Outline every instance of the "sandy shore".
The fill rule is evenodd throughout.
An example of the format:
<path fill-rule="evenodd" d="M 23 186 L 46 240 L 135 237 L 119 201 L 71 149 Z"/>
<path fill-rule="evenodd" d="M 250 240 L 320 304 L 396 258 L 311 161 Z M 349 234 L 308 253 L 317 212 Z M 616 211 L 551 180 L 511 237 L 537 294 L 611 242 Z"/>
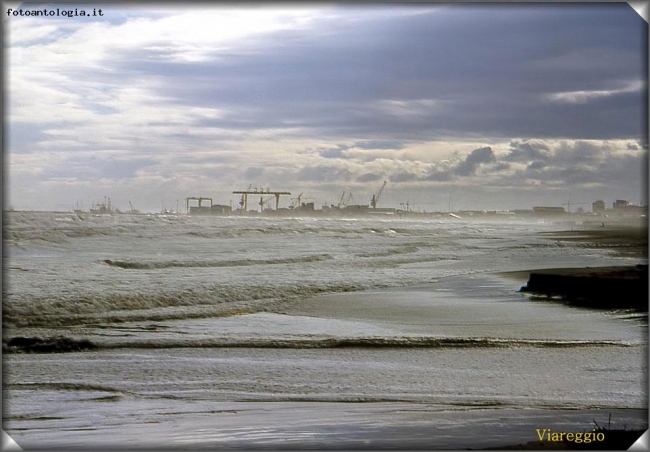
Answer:
<path fill-rule="evenodd" d="M 576 231 L 562 231 L 542 233 L 542 236 L 561 241 L 581 242 L 581 246 L 588 248 L 601 249 L 611 249 L 620 254 L 632 257 L 638 257 L 644 259 L 648 259 L 648 229 L 644 228 L 631 228 L 607 228 L 591 229 Z"/>
<path fill-rule="evenodd" d="M 539 298 L 549 300 L 559 297 L 562 302 L 579 306 L 604 309 L 633 309 L 648 312 L 648 266 L 640 263 L 648 258 L 648 230 L 643 228 L 603 228 L 578 231 L 562 231 L 545 233 L 541 235 L 560 241 L 580 242 L 580 246 L 597 249 L 612 249 L 615 253 L 629 257 L 639 257 L 640 265 L 575 268 L 552 268 L 530 271 L 524 271 L 505 273 L 504 276 L 529 279 L 520 291 L 536 294 L 547 298 Z"/>
<path fill-rule="evenodd" d="M 591 419 L 607 418 L 601 410 L 578 411 L 572 410 L 536 410 L 498 409 L 466 410 L 430 405 L 417 405 L 398 403 L 355 404 L 289 403 L 230 403 L 206 406 L 176 406 L 173 420 L 158 422 L 140 419 L 131 426 L 111 425 L 100 431 L 61 421 L 55 436 L 50 429 L 35 429 L 28 435 L 18 431 L 10 431 L 10 435 L 25 450 L 37 449 L 69 451 L 114 450 L 337 450 L 436 450 L 525 449 L 526 444 L 537 439 L 536 427 L 549 428 L 555 431 L 580 431 L 593 427 Z M 640 410 L 610 410 L 616 418 L 635 424 L 642 423 L 646 414 Z M 140 415 L 143 410 L 140 406 L 137 411 L 120 409 L 116 416 Z M 147 411 L 166 410 L 162 405 L 151 406 Z M 505 447 L 500 444 L 512 444 Z"/>
<path fill-rule="evenodd" d="M 532 441 L 522 444 L 514 445 L 503 447 L 488 447 L 483 450 L 627 450 L 647 431 L 643 429 L 631 429 L 623 428 L 615 429 L 599 428 L 589 433 L 599 436 L 592 438 L 586 444 L 582 438 L 577 442 L 565 440 L 559 441 Z M 572 440 L 575 435 L 571 436 Z"/>

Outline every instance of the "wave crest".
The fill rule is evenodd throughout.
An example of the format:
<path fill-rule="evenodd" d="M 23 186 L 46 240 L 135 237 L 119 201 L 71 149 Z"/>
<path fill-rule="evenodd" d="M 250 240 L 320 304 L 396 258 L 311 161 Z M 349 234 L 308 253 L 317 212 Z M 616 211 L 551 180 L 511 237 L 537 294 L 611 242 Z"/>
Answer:
<path fill-rule="evenodd" d="M 520 339 L 476 337 L 385 336 L 387 337 L 327 337 L 263 338 L 252 338 L 248 337 L 236 338 L 225 337 L 210 339 L 193 339 L 183 340 L 173 339 L 152 341 L 146 339 L 140 340 L 95 342 L 85 339 L 75 339 L 59 336 L 50 338 L 32 338 L 16 337 L 3 344 L 3 350 L 9 353 L 31 352 L 46 353 L 68 352 L 100 349 L 161 349 L 184 348 L 255 348 L 278 349 L 325 349 L 348 348 L 428 348 L 436 349 L 449 348 L 565 348 L 592 347 L 630 347 L 636 344 L 621 341 L 605 340 L 564 340 L 542 339 Z"/>
<path fill-rule="evenodd" d="M 135 261 L 113 260 L 108 259 L 101 261 L 109 266 L 132 270 L 150 270 L 172 268 L 210 268 L 267 265 L 318 262 L 333 259 L 332 255 L 326 254 L 319 254 L 293 258 L 271 259 L 247 259 L 216 261 L 185 261 L 141 262 Z"/>
<path fill-rule="evenodd" d="M 347 292 L 368 289 L 368 286 L 351 284 L 292 284 L 274 286 L 264 285 L 235 286 L 227 285 L 214 285 L 205 290 L 196 291 L 190 290 L 163 294 L 129 293 L 101 295 L 74 296 L 63 298 L 52 298 L 48 297 L 26 300 L 6 300 L 3 306 L 3 322 L 8 325 L 19 327 L 34 326 L 57 326 L 147 320 L 164 320 L 228 316 L 265 311 L 283 304 L 325 293 Z"/>

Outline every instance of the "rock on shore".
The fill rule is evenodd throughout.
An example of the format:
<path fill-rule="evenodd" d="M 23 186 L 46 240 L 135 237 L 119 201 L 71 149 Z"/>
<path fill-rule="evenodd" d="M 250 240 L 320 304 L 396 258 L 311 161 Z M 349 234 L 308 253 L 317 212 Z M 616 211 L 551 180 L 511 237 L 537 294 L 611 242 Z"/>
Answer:
<path fill-rule="evenodd" d="M 531 272 L 527 285 L 521 288 L 521 292 L 528 292 L 548 297 L 559 297 L 568 304 L 593 308 L 606 309 L 632 309 L 648 312 L 648 265 L 639 265 L 629 267 L 616 267 L 574 268 L 539 270 Z"/>

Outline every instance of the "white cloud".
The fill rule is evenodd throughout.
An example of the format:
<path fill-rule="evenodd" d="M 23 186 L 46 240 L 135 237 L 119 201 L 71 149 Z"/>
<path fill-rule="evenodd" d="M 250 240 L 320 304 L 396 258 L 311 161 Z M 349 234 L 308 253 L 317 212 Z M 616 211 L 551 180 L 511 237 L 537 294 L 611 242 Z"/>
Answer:
<path fill-rule="evenodd" d="M 158 61 L 165 60 L 180 63 L 204 61 L 214 57 L 215 52 L 227 50 L 245 38 L 283 30 L 306 28 L 318 15 L 318 10 L 307 8 L 250 7 L 245 9 L 214 8 L 194 9 L 185 7 L 163 15 L 129 18 L 123 23 L 115 24 L 92 21 L 82 26 L 78 20 L 45 20 L 31 17 L 12 21 L 9 28 L 8 114 L 9 120 L 38 123 L 97 120 L 92 106 L 108 106 L 128 114 L 123 117 L 125 125 L 145 118 L 166 120 L 171 113 L 175 122 L 179 120 L 179 107 L 174 108 L 174 99 L 161 99 L 155 92 L 155 79 L 136 74 L 120 73 L 118 78 L 112 82 L 108 63 L 117 53 L 129 51 L 157 50 Z M 130 113 L 136 105 L 140 111 L 136 119 Z M 181 114 L 195 115 L 196 111 L 186 111 Z M 110 5 L 104 12 L 110 17 Z"/>
<path fill-rule="evenodd" d="M 377 108 L 379 111 L 385 114 L 398 117 L 409 117 L 427 115 L 437 112 L 442 102 L 434 99 L 397 100 L 387 99 L 376 101 Z"/>
<path fill-rule="evenodd" d="M 544 95 L 543 98 L 548 101 L 556 103 L 577 104 L 584 104 L 596 99 L 603 98 L 625 93 L 639 92 L 643 88 L 643 84 L 641 82 L 635 81 L 620 89 L 610 90 L 592 90 L 570 91 L 553 93 Z"/>

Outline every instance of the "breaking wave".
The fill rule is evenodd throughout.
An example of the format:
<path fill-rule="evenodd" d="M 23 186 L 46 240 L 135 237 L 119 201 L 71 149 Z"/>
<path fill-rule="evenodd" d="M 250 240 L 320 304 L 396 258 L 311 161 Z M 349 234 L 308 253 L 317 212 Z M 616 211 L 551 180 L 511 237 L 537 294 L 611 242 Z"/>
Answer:
<path fill-rule="evenodd" d="M 305 337 L 281 339 L 227 338 L 199 341 L 177 342 L 141 342 L 125 344 L 115 343 L 109 347 L 121 348 L 125 346 L 136 348 L 277 348 L 300 349 L 324 349 L 357 347 L 372 348 L 505 348 L 524 347 L 547 348 L 591 347 L 614 346 L 628 347 L 634 345 L 627 342 L 603 340 L 552 340 L 492 338 L 432 337 L 397 336 L 393 337 Z"/>
<path fill-rule="evenodd" d="M 294 258 L 268 259 L 247 259 L 216 261 L 189 261 L 185 262 L 179 261 L 155 262 L 144 262 L 116 260 L 107 259 L 102 262 L 108 265 L 125 269 L 146 270 L 172 268 L 207 268 L 232 267 L 262 265 L 270 265 L 317 262 L 333 259 L 332 255 L 326 254 L 318 254 L 309 256 Z"/>
<path fill-rule="evenodd" d="M 371 252 L 357 253 L 356 256 L 363 258 L 375 258 L 388 257 L 398 255 L 415 253 L 419 251 L 419 247 L 411 245 L 409 246 L 398 247 L 386 250 L 375 252 Z"/>
<path fill-rule="evenodd" d="M 258 348 L 281 349 L 330 349 L 359 347 L 360 348 L 429 348 L 433 349 L 446 348 L 544 348 L 606 347 L 630 347 L 637 344 L 623 341 L 605 340 L 562 340 L 493 338 L 479 337 L 440 337 L 418 336 L 368 337 L 312 337 L 278 338 L 230 338 L 226 337 L 203 340 L 189 339 L 185 341 L 172 339 L 151 341 L 146 339 L 132 341 L 108 340 L 104 342 L 92 342 L 86 339 L 76 339 L 60 336 L 48 338 L 34 338 L 16 337 L 3 344 L 3 351 L 7 353 L 54 353 L 104 349 L 159 349 L 182 348 Z"/>
<path fill-rule="evenodd" d="M 165 320 L 229 316 L 266 311 L 294 301 L 325 293 L 347 292 L 367 289 L 370 287 L 358 284 L 315 284 L 307 285 L 303 284 L 270 286 L 266 285 L 235 286 L 223 285 L 216 285 L 200 291 L 186 290 L 181 292 L 161 294 L 135 293 L 77 296 L 53 298 L 46 297 L 37 299 L 5 302 L 3 306 L 3 323 L 17 327 L 38 326 L 58 326 L 145 320 Z"/>
<path fill-rule="evenodd" d="M 86 339 L 74 339 L 62 336 L 45 338 L 35 337 L 14 337 L 3 343 L 3 353 L 55 353 L 97 349 L 97 345 Z"/>

